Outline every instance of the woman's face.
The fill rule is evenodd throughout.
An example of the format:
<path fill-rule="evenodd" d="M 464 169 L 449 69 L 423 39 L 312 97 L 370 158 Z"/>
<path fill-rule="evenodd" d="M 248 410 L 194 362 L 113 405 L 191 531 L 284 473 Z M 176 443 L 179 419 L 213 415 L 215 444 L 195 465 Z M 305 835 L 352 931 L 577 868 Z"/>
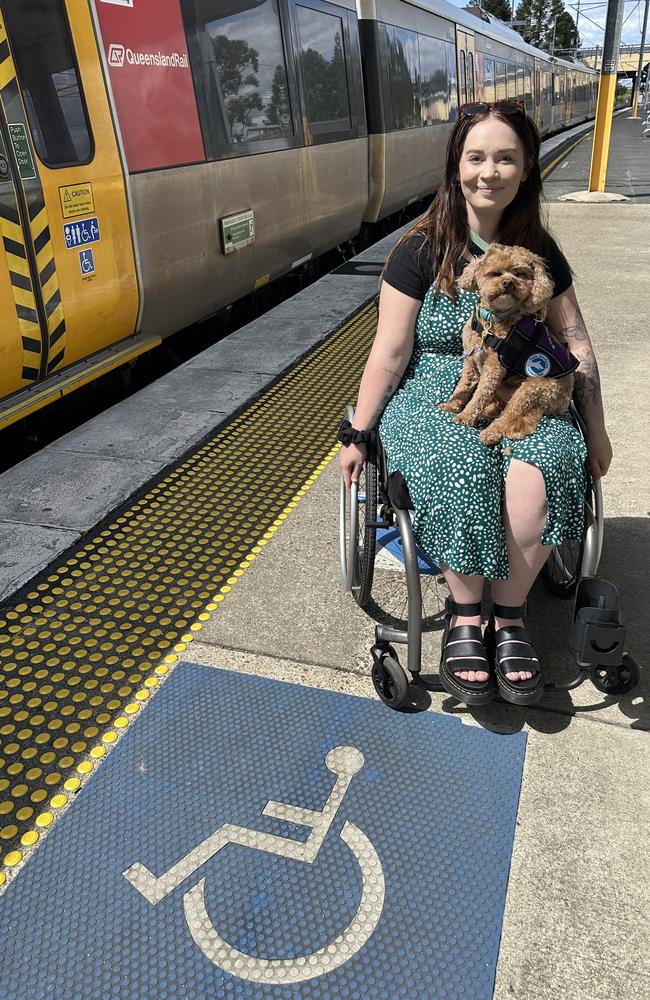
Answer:
<path fill-rule="evenodd" d="M 527 176 L 524 148 L 515 131 L 502 120 L 491 114 L 477 123 L 468 132 L 461 155 L 459 170 L 461 188 L 467 203 L 469 224 L 474 229 L 473 222 L 486 217 L 498 218 L 505 208 L 514 200 L 521 182 L 525 180 Z"/>

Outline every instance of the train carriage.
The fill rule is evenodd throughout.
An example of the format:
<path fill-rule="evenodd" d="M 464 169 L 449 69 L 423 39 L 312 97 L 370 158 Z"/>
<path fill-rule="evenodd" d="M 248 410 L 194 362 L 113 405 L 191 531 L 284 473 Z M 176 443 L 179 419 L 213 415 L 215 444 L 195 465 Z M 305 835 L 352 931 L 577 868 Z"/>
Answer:
<path fill-rule="evenodd" d="M 0 296 L 0 428 L 159 344 L 164 337 L 214 312 L 356 235 L 363 228 L 432 193 L 440 177 L 447 137 L 463 100 L 520 96 L 544 133 L 594 116 L 596 75 L 585 67 L 550 59 L 492 17 L 435 0 L 141 0 L 0 0 Z"/>

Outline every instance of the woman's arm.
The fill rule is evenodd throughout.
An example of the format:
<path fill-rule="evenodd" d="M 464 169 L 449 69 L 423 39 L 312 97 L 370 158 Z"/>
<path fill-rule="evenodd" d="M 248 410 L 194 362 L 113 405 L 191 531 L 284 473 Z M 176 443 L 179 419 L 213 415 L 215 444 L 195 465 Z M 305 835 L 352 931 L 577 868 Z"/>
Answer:
<path fill-rule="evenodd" d="M 365 430 L 376 427 L 383 411 L 399 384 L 413 352 L 415 323 L 422 304 L 421 301 L 403 293 L 384 282 L 381 288 L 379 304 L 379 317 L 376 335 L 362 375 L 353 425 L 356 429 Z M 366 457 L 365 446 L 350 445 L 341 449 L 341 465 L 346 485 L 350 487 L 350 482 L 357 482 Z"/>
<path fill-rule="evenodd" d="M 550 301 L 546 321 L 551 331 L 560 342 L 565 343 L 571 352 L 580 362 L 575 374 L 574 402 L 586 426 L 590 468 L 592 476 L 599 478 L 607 472 L 612 459 L 612 448 L 606 430 L 598 366 L 591 341 L 572 285 L 568 289 Z"/>

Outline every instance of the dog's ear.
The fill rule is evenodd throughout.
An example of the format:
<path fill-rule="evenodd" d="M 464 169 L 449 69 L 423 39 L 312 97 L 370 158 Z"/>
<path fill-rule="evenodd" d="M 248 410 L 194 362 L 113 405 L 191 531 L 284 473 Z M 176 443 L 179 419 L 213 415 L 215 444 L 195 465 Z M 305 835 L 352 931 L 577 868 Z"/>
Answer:
<path fill-rule="evenodd" d="M 541 257 L 534 255 L 533 266 L 533 277 L 530 294 L 525 303 L 523 303 L 525 309 L 532 314 L 538 314 L 542 320 L 545 318 L 546 308 L 552 296 L 554 285 L 546 270 L 545 263 Z"/>
<path fill-rule="evenodd" d="M 478 287 L 477 278 L 484 261 L 484 257 L 479 257 L 472 260 L 466 267 L 457 281 L 458 286 L 462 289 L 469 291 L 477 291 Z"/>

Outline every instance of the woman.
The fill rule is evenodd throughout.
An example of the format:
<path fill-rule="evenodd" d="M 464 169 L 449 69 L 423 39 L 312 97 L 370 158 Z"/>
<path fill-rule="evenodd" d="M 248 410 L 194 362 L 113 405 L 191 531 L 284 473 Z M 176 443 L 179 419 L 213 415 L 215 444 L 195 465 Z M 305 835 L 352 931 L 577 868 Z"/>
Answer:
<path fill-rule="evenodd" d="M 523 623 L 526 597 L 553 544 L 582 537 L 585 487 L 585 445 L 567 415 L 543 418 L 533 435 L 487 447 L 478 442 L 479 429 L 453 422 L 452 416 L 435 405 L 450 398 L 462 368 L 462 331 L 478 296 L 454 286 L 465 265 L 493 242 L 524 246 L 544 257 L 555 288 L 546 321 L 551 331 L 579 360 L 573 397 L 587 427 L 586 452 L 592 477 L 604 476 L 613 456 L 604 421 L 597 362 L 571 283 L 571 269 L 542 223 L 538 131 L 520 101 L 465 105 L 449 139 L 444 180 L 429 210 L 400 241 L 388 259 L 382 278 L 377 334 L 362 377 L 353 427 L 360 433 L 379 426 L 391 474 L 404 480 L 414 507 L 413 527 L 418 544 L 441 566 L 450 590 L 439 674 L 446 691 L 468 704 L 481 704 L 492 698 L 496 683 L 503 698 L 517 704 L 532 704 L 541 698 L 544 686 L 541 667 Z M 342 471 L 347 485 L 358 479 L 367 455 L 363 432 L 341 450 Z M 482 636 L 480 610 L 484 579 L 492 580 L 493 612 Z"/>

